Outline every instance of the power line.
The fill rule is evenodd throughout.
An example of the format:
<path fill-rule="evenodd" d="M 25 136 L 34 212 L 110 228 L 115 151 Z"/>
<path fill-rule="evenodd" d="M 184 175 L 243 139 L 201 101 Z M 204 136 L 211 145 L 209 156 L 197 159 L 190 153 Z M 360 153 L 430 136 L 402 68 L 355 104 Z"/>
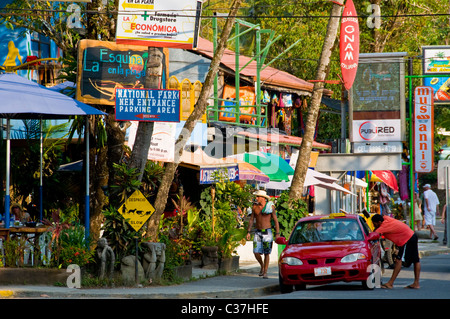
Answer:
<path fill-rule="evenodd" d="M 235 15 L 234 18 L 242 19 L 246 18 L 257 19 L 312 19 L 335 18 L 341 18 L 341 16 L 325 15 L 308 15 L 310 14 L 296 15 L 285 14 L 283 15 Z M 98 11 L 96 10 L 89 10 L 83 9 L 80 13 L 95 15 L 116 15 L 114 14 L 129 15 L 144 14 L 144 12 L 154 12 L 154 14 L 172 12 L 190 12 L 188 11 L 196 12 L 196 9 L 188 10 L 165 10 L 129 11 L 107 10 Z M 61 9 L 44 9 L 22 8 L 0 8 L 0 16 L 11 15 L 23 15 L 27 13 L 40 13 L 38 12 L 47 13 L 72 13 Z M 381 15 L 369 14 L 360 14 L 352 16 L 351 17 L 363 19 L 372 18 L 385 18 L 418 17 L 450 17 L 450 12 L 445 13 L 436 13 L 414 14 Z M 201 15 L 201 19 L 212 18 L 227 18 L 227 16 L 205 15 Z M 195 17 L 195 15 L 187 14 L 175 14 L 179 17 Z M 17 11 L 22 13 L 15 13 L 10 11 Z"/>

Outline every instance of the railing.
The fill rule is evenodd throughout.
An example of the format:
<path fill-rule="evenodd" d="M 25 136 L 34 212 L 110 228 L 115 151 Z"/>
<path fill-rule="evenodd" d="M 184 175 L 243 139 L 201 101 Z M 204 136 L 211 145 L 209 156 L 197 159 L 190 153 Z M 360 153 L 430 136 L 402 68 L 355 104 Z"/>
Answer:
<path fill-rule="evenodd" d="M 188 79 L 184 79 L 180 82 L 175 76 L 170 76 L 169 81 L 168 88 L 180 90 L 181 98 L 181 102 L 180 117 L 181 121 L 185 121 L 193 111 L 196 103 L 198 99 L 202 88 L 202 84 L 200 81 L 196 81 L 193 83 Z M 203 123 L 206 123 L 206 114 L 203 115 L 201 119 Z"/>

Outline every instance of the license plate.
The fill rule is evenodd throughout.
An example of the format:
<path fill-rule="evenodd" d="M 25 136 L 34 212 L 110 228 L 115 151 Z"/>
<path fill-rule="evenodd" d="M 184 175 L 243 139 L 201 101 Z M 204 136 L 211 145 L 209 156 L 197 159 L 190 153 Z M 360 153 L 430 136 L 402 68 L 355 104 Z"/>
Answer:
<path fill-rule="evenodd" d="M 321 267 L 319 268 L 315 268 L 314 270 L 315 276 L 322 276 L 331 275 L 331 267 Z"/>

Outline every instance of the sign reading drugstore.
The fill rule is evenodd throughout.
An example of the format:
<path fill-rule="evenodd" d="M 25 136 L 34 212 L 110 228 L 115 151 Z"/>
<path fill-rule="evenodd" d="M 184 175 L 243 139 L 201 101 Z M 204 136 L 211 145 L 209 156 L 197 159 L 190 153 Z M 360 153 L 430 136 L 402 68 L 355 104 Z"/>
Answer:
<path fill-rule="evenodd" d="M 414 168 L 416 172 L 427 173 L 433 171 L 434 167 L 434 105 L 433 88 L 422 86 L 415 89 L 414 116 Z"/>
<path fill-rule="evenodd" d="M 196 40 L 199 27 L 202 1 L 192 0 L 120 0 L 116 32 L 116 42 L 122 44 L 127 44 L 170 48 L 191 49 L 196 47 Z"/>

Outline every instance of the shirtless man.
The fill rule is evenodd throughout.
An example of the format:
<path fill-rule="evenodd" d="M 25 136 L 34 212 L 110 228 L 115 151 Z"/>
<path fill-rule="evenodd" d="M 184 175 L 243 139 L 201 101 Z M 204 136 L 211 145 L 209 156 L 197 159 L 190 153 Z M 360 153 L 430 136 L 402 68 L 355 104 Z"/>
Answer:
<path fill-rule="evenodd" d="M 275 208 L 272 202 L 270 202 L 270 198 L 264 190 L 260 190 L 255 193 L 256 199 L 252 208 L 252 212 L 249 223 L 248 228 L 247 240 L 250 240 L 250 232 L 252 228 L 254 220 L 256 220 L 255 228 L 256 226 L 253 243 L 253 251 L 255 256 L 261 267 L 259 275 L 266 279 L 268 278 L 267 273 L 269 264 L 270 254 L 272 250 L 273 238 L 271 227 L 271 219 L 274 220 L 276 232 L 275 239 L 279 237 L 279 225 L 277 217 L 275 213 Z M 264 260 L 262 259 L 262 255 L 264 255 Z"/>

